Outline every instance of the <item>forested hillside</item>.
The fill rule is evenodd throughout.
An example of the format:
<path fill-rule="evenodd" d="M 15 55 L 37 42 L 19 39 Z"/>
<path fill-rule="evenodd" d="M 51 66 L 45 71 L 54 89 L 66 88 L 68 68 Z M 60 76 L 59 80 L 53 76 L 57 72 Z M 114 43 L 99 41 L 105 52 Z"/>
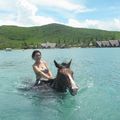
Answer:
<path fill-rule="evenodd" d="M 42 43 L 49 42 L 57 43 L 57 46 L 60 46 L 64 44 L 66 47 L 71 46 L 89 47 L 89 46 L 91 42 L 94 47 L 97 40 L 108 40 L 112 39 L 112 40 L 116 39 L 120 39 L 120 32 L 107 31 L 103 30 L 91 29 L 79 28 L 75 28 L 63 25 L 57 24 L 49 24 L 47 25 L 41 26 L 27 27 L 9 26 L 0 26 L 0 49 L 3 49 L 7 47 L 16 48 L 24 48 L 30 46 L 36 46 L 40 47 L 41 42 Z"/>

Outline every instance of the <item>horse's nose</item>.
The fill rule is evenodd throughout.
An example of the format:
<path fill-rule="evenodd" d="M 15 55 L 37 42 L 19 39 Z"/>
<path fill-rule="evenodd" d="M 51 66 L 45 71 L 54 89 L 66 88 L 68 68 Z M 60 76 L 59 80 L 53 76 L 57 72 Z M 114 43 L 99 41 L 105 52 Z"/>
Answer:
<path fill-rule="evenodd" d="M 71 95 L 75 96 L 77 93 L 78 89 L 77 85 L 76 87 L 69 89 L 69 90 L 71 94 Z"/>

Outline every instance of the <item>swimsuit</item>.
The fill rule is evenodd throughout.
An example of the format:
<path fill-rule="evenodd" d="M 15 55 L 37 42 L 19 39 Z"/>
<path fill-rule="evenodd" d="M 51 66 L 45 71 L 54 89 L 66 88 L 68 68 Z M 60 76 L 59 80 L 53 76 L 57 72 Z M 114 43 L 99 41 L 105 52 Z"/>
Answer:
<path fill-rule="evenodd" d="M 41 75 L 36 73 L 36 81 L 35 85 L 38 85 L 42 82 L 47 83 L 49 80 L 47 78 L 43 78 Z M 48 69 L 47 68 L 43 70 L 40 70 L 45 73 L 48 73 Z"/>

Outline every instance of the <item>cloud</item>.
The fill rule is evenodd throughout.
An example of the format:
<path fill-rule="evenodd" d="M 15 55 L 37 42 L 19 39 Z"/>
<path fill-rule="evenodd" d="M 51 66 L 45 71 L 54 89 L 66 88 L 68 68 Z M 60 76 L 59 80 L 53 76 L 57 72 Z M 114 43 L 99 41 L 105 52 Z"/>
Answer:
<path fill-rule="evenodd" d="M 47 16 L 48 15 L 44 16 L 38 15 L 39 14 L 43 11 L 40 11 L 40 7 L 44 7 L 43 6 L 47 7 L 51 7 L 56 11 L 58 9 L 64 11 L 68 11 L 73 12 L 73 14 L 81 12 L 90 11 L 90 9 L 86 8 L 86 6 L 74 3 L 67 0 L 34 0 L 8 0 L 0 2 L 0 11 L 2 11 L 2 13 L 0 13 L 0 25 L 6 24 L 7 25 L 11 25 L 26 26 L 43 25 L 51 23 L 58 23 L 60 22 L 54 19 L 56 18 L 51 17 L 52 15 L 52 13 Z M 64 17 L 64 12 L 63 15 Z M 67 16 L 66 17 L 67 19 Z"/>
<path fill-rule="evenodd" d="M 12 9 L 16 6 L 13 6 L 16 4 L 12 4 L 16 1 L 14 0 L 2 0 L 4 1 L 1 0 L 0 3 L 0 10 L 7 10 L 5 9 L 9 10 L 7 9 Z"/>
<path fill-rule="evenodd" d="M 29 2 L 27 1 L 29 0 L 20 0 L 18 1 L 18 5 L 20 9 L 20 11 L 21 9 L 23 13 L 24 12 L 28 14 L 29 15 L 35 15 L 35 14 L 37 11 L 37 7 L 33 4 Z"/>
<path fill-rule="evenodd" d="M 120 31 L 120 19 L 115 18 L 109 21 L 107 21 L 93 20 L 87 19 L 83 21 L 81 21 L 74 19 L 69 19 L 67 25 L 74 27 L 81 28 L 92 28 L 96 29 L 109 30 L 116 31 Z"/>
<path fill-rule="evenodd" d="M 89 9 L 84 5 L 71 2 L 67 0 L 31 0 L 32 3 L 40 6 L 44 6 L 53 7 L 66 10 L 68 11 L 79 12 L 87 12 L 92 10 L 94 9 Z"/>
<path fill-rule="evenodd" d="M 43 25 L 51 23 L 60 23 L 58 22 L 52 18 L 50 17 L 38 16 L 34 16 L 32 17 L 31 18 L 31 19 L 35 25 Z"/>
<path fill-rule="evenodd" d="M 38 9 L 37 6 L 32 3 L 28 2 L 28 0 L 19 0 L 19 7 L 18 20 L 21 21 L 26 25 L 29 23 L 29 24 L 34 25 L 42 25 L 51 23 L 56 22 L 58 22 L 52 18 L 48 16 L 47 17 L 43 16 L 38 16 L 37 13 Z"/>
<path fill-rule="evenodd" d="M 22 26 L 22 24 L 15 20 L 15 16 L 12 14 L 10 14 L 7 16 L 2 17 L 2 19 L 0 19 L 0 25 L 17 25 Z"/>
<path fill-rule="evenodd" d="M 14 4 L 16 8 L 16 11 L 15 12 L 10 14 L 6 16 L 2 16 L 2 19 L 0 19 L 0 25 L 6 24 L 7 25 L 11 25 L 26 26 L 30 26 L 39 25 L 43 25 L 51 23 L 59 23 L 51 17 L 48 16 L 44 17 L 46 16 L 41 16 L 37 15 L 38 8 L 37 7 L 37 6 L 32 3 L 28 0 L 19 0 Z"/>

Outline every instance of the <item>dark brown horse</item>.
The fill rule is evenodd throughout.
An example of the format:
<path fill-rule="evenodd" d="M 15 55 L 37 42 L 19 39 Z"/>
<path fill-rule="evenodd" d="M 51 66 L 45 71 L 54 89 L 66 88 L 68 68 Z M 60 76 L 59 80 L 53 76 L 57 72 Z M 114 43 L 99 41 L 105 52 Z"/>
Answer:
<path fill-rule="evenodd" d="M 55 89 L 57 91 L 62 92 L 66 92 L 67 90 L 68 89 L 71 94 L 72 95 L 76 95 L 78 90 L 78 88 L 75 82 L 74 83 L 73 72 L 70 68 L 71 62 L 71 60 L 69 63 L 65 63 L 59 64 L 54 60 L 54 63 L 55 65 L 58 69 L 56 79 L 55 77 L 53 84 L 52 82 L 53 89 Z"/>

